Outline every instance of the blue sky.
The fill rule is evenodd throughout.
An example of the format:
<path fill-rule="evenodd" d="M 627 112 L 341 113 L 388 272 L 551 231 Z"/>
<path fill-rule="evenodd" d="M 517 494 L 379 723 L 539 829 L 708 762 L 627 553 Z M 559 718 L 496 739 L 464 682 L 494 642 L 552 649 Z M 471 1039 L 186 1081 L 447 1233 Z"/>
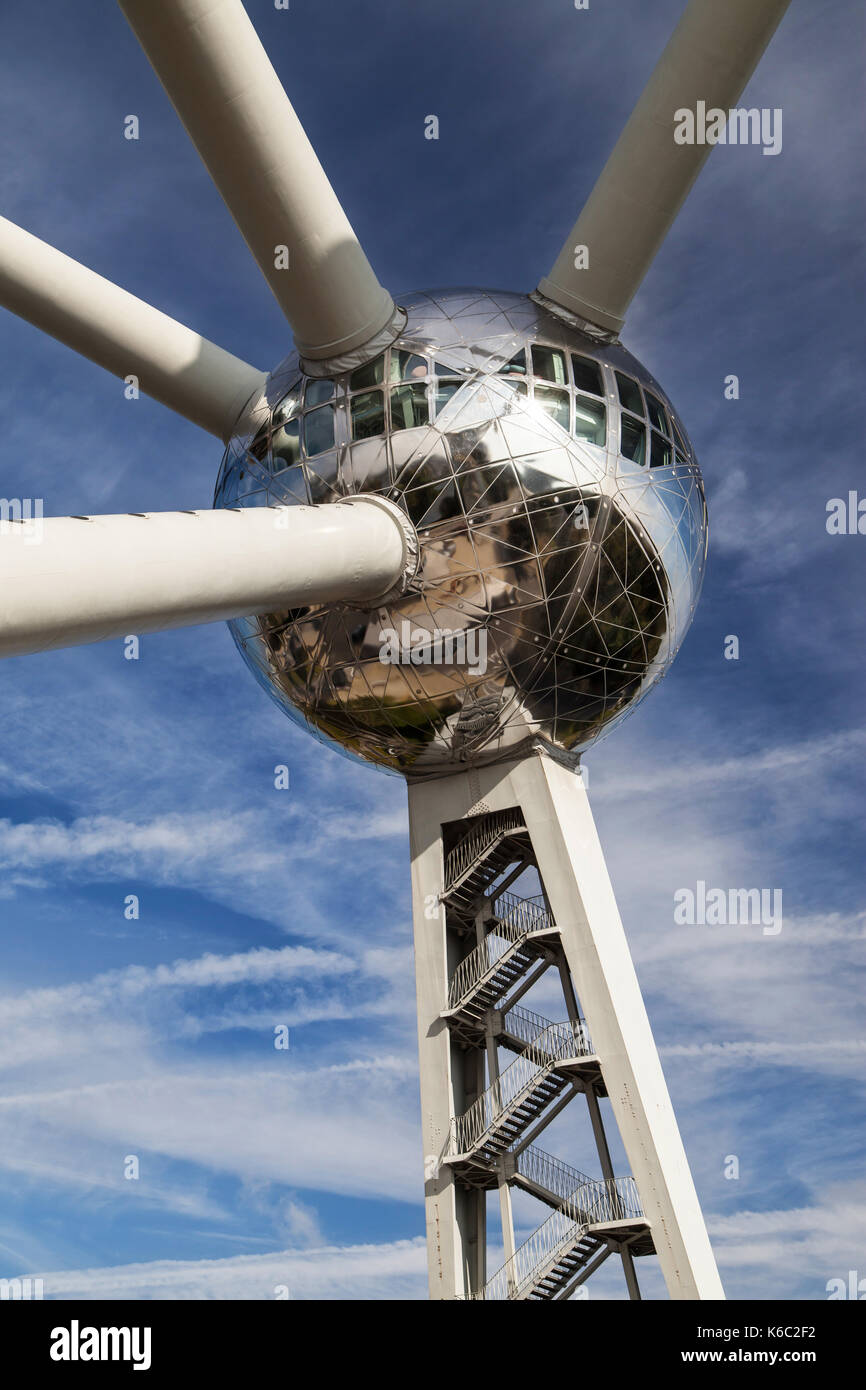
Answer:
<path fill-rule="evenodd" d="M 222 625 L 144 638 L 139 662 L 124 661 L 119 642 L 6 662 L 0 668 L 0 922 L 0 1275 L 43 1274 L 47 1296 L 267 1298 L 282 1283 L 297 1297 L 422 1297 L 426 1288 L 404 785 L 337 757 L 285 720 L 244 670 Z M 709 570 L 697 618 L 671 674 L 633 718 L 588 756 L 591 798 L 728 1296 L 824 1298 L 827 1279 L 866 1272 L 863 956 L 863 537 L 826 534 L 826 503 L 862 485 L 862 7 L 796 0 L 748 91 L 748 104 L 784 109 L 784 150 L 717 149 L 634 303 L 624 336 L 677 403 L 702 460 L 712 521 Z M 595 0 L 581 13 L 564 0 L 442 0 L 438 5 L 294 0 L 288 12 L 251 0 L 249 11 L 380 278 L 394 291 L 468 283 L 529 290 L 548 269 L 681 11 L 681 0 Z M 265 370 L 291 348 L 287 327 L 116 6 L 95 0 L 10 2 L 0 16 L 2 213 Z M 214 440 L 152 402 L 126 402 L 120 383 L 5 313 L 2 317 L 0 495 L 44 498 L 46 514 L 190 508 L 209 504 L 220 457 Z M 782 889 L 783 931 L 675 925 L 673 893 L 696 883 Z M 553 1151 L 574 1158 L 567 1120 L 547 1133 Z M 621 1279 L 609 1269 L 591 1296 L 623 1297 Z M 273 1050 L 273 1027 L 291 1028 L 290 1051 Z M 123 140 L 123 118 L 139 115 L 141 140 Z M 659 1278 L 641 1262 L 647 1296 L 662 1296 Z M 439 115 L 440 141 L 424 140 L 424 117 Z M 727 374 L 740 376 L 740 400 L 723 399 Z M 290 766 L 290 790 L 273 788 L 278 763 Z M 127 1154 L 140 1157 L 139 1180 L 122 1177 Z M 723 659 L 728 634 L 740 637 L 740 660 Z M 140 919 L 124 919 L 126 895 L 139 895 Z M 739 1157 L 740 1178 L 724 1179 L 729 1154 Z"/>

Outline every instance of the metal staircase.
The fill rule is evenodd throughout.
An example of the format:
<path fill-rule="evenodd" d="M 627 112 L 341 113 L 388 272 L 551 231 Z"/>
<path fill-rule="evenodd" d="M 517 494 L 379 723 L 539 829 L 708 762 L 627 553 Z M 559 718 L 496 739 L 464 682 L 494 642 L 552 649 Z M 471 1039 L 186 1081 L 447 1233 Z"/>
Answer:
<path fill-rule="evenodd" d="M 475 1087 L 486 1069 L 490 1082 L 462 1114 L 453 1116 L 443 1161 L 452 1168 L 456 1182 L 471 1190 L 499 1188 L 504 1231 L 513 1227 L 510 1202 L 501 1195 L 513 1188 L 528 1193 L 546 1206 L 550 1213 L 535 1231 L 514 1252 L 492 1279 L 469 1295 L 476 1299 L 563 1300 L 613 1252 L 621 1254 L 631 1297 L 639 1297 L 631 1256 L 653 1252 L 652 1237 L 632 1177 L 613 1179 L 597 1100 L 606 1094 L 600 1059 L 596 1055 L 564 965 L 560 934 L 544 895 L 522 897 L 509 889 L 534 862 L 531 843 L 519 810 L 472 816 L 446 855 L 441 900 L 461 958 L 452 972 L 442 1018 L 457 1045 L 475 1056 Z M 585 1094 L 606 1180 L 594 1179 L 539 1148 L 533 1142 L 575 1095 Z M 518 1003 L 551 964 L 559 967 L 571 1019 L 558 1024 Z M 515 1053 L 514 1060 L 499 1073 L 499 1048 Z M 477 944 L 466 951 L 467 936 L 474 932 Z"/>
<path fill-rule="evenodd" d="M 637 1238 L 649 1229 L 643 1216 L 633 1178 L 623 1178 L 612 1182 L 588 1181 L 577 1188 L 517 1250 L 475 1297 L 484 1300 L 551 1300 L 565 1297 L 612 1252 L 611 1235 L 620 1240 L 633 1232 Z M 567 1171 L 566 1166 L 553 1159 L 553 1164 Z"/>
<path fill-rule="evenodd" d="M 505 871 L 529 852 L 528 833 L 518 810 L 486 814 L 475 819 L 469 830 L 458 841 L 446 858 L 442 900 L 458 913 L 473 915 L 476 904 Z"/>
<path fill-rule="evenodd" d="M 464 1168 L 489 1167 L 504 1152 L 519 1142 L 529 1128 L 572 1082 L 569 1072 L 570 1065 L 589 1054 L 591 1047 L 584 1026 L 579 1023 L 553 1023 L 541 1019 L 545 1026 L 522 1050 L 517 1057 L 465 1112 L 453 1119 L 449 1161 Z"/>
<path fill-rule="evenodd" d="M 484 940 L 461 961 L 452 978 L 449 991 L 449 1006 L 446 1014 L 471 1027 L 482 1020 L 487 1010 L 494 1007 L 527 973 L 545 954 L 545 946 L 558 939 L 557 930 L 542 898 L 523 898 L 508 892 L 498 894 L 493 904 L 490 929 Z"/>

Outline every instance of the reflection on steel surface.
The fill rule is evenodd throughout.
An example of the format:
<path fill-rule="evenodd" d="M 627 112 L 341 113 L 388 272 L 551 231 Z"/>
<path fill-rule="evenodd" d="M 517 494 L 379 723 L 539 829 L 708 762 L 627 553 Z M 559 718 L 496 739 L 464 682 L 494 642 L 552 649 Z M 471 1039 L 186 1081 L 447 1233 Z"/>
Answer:
<path fill-rule="evenodd" d="M 421 554 L 417 578 L 400 600 L 368 612 L 332 605 L 275 612 L 231 623 L 234 637 L 254 673 L 286 712 L 348 753 L 416 778 L 489 762 L 536 742 L 561 755 L 576 756 L 630 710 L 668 668 L 691 621 L 703 576 L 706 548 L 706 511 L 699 467 L 679 418 L 659 385 L 625 348 L 592 341 L 523 295 L 463 289 L 402 298 L 409 320 L 400 338 L 375 361 L 331 381 L 304 377 L 294 353 L 268 378 L 268 406 L 250 434 L 230 440 L 218 481 L 214 505 L 227 507 L 326 502 L 363 492 L 386 495 L 406 511 L 419 533 Z M 395 662 L 384 635 L 411 632 L 412 655 Z M 471 634 L 475 642 L 443 641 L 442 634 Z M 485 660 L 466 660 L 481 642 Z"/>

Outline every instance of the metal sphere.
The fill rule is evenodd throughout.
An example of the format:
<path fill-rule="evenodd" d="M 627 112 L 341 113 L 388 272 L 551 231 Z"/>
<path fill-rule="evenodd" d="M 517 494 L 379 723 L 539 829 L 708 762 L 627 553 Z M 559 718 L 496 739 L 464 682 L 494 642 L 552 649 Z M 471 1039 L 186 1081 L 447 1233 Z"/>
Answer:
<path fill-rule="evenodd" d="M 368 611 L 328 604 L 232 621 L 233 636 L 253 672 L 286 713 L 351 755 L 416 778 L 498 760 L 534 743 L 573 760 L 641 700 L 671 664 L 692 619 L 703 575 L 707 536 L 704 492 L 697 462 L 679 417 L 652 376 L 622 346 L 598 343 L 523 295 L 470 289 L 416 294 L 401 301 L 409 319 L 399 339 L 375 361 L 329 380 L 305 375 L 293 353 L 268 378 L 268 410 L 253 431 L 230 441 L 219 476 L 214 505 L 224 507 L 325 503 L 361 493 L 381 493 L 407 511 L 420 537 L 417 576 L 404 596 Z"/>

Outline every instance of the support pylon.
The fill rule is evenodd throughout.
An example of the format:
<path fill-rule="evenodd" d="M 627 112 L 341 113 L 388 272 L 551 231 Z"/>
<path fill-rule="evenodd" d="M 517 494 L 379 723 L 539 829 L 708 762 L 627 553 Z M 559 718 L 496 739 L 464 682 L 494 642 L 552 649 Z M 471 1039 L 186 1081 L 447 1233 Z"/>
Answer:
<path fill-rule="evenodd" d="M 629 1297 L 640 1298 L 634 1258 L 655 1253 L 672 1299 L 722 1299 L 723 1292 L 580 773 L 540 752 L 516 761 L 409 784 L 409 799 L 428 1253 L 431 1298 L 567 1299 L 612 1253 L 621 1258 Z M 586 1101 L 602 1175 L 590 1177 L 539 1147 L 535 1141 L 575 1096 Z M 546 1209 L 534 1234 L 511 1247 L 510 1206 L 502 1187 L 530 1192 Z M 552 1021 L 526 1009 L 521 1000 L 549 968 L 557 968 L 563 994 L 561 1017 Z M 486 1192 L 499 1188 L 506 1262 L 492 1276 L 487 1268 Z M 632 1174 L 614 1175 L 598 1101 L 608 1097 Z"/>

